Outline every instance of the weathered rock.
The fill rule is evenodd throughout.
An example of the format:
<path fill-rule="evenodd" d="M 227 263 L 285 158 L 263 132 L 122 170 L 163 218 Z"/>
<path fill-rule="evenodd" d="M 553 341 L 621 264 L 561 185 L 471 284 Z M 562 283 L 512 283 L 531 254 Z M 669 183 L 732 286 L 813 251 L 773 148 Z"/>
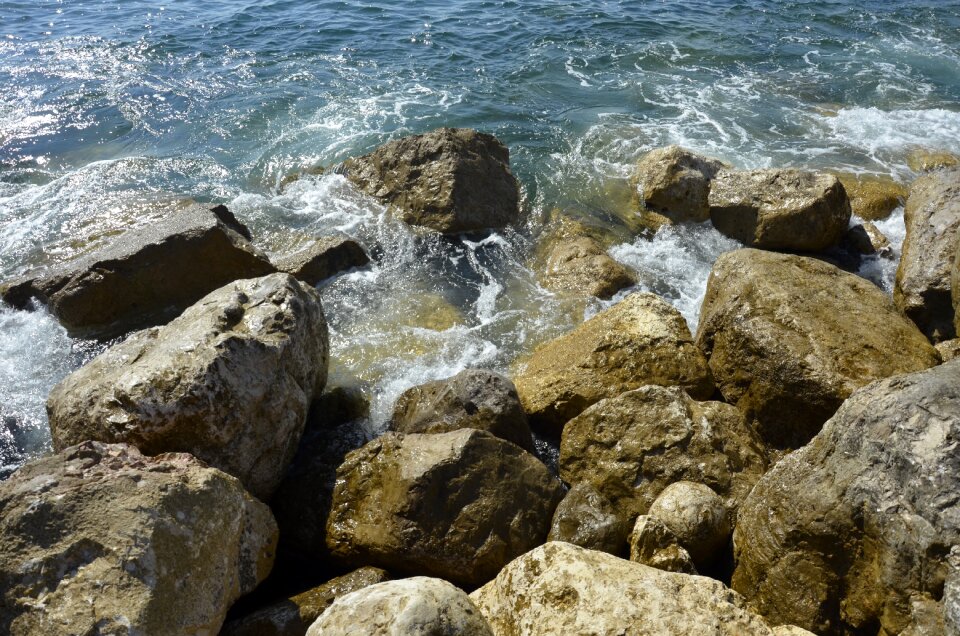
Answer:
<path fill-rule="evenodd" d="M 774 636 L 814 636 L 813 633 L 799 627 L 791 625 L 775 626 L 772 631 Z"/>
<path fill-rule="evenodd" d="M 805 251 L 819 251 L 836 244 L 847 229 L 851 213 L 850 204 L 845 191 L 839 180 L 833 175 L 790 169 L 764 169 L 746 172 L 722 170 L 713 179 L 709 195 L 710 217 L 714 226 L 722 233 L 753 247 Z"/>
<path fill-rule="evenodd" d="M 560 241 L 555 245 L 547 258 L 545 270 L 540 280 L 546 288 L 556 291 L 569 291 L 606 299 L 611 297 L 619 291 L 636 284 L 636 277 L 625 267 L 610 257 L 597 241 L 588 236 Z"/>
<path fill-rule="evenodd" d="M 662 570 L 690 574 L 697 574 L 692 558 L 687 550 L 681 546 L 677 537 L 659 518 L 648 515 L 639 515 L 629 538 L 630 550 L 630 560 L 645 565 Z"/>
<path fill-rule="evenodd" d="M 639 162 L 635 172 L 638 193 L 643 204 L 649 209 L 662 213 L 672 221 L 687 221 L 702 222 L 708 220 L 710 216 L 708 197 L 711 181 L 721 169 L 729 167 L 721 161 L 696 154 L 675 145 L 650 150 Z"/>
<path fill-rule="evenodd" d="M 888 258 L 892 258 L 893 254 L 892 248 L 888 240 L 873 223 L 866 222 L 849 228 L 844 235 L 841 245 L 846 249 L 856 254 L 869 255 L 879 254 Z"/>
<path fill-rule="evenodd" d="M 662 490 L 672 483 L 685 480 L 707 484 L 723 496 L 732 510 L 736 509 L 766 469 L 766 453 L 760 440 L 744 421 L 741 413 L 733 406 L 718 402 L 695 402 L 682 389 L 647 386 L 598 402 L 567 423 L 563 430 L 560 451 L 560 476 L 569 484 L 593 484 L 621 510 L 632 516 L 645 513 Z"/>
<path fill-rule="evenodd" d="M 960 546 L 953 546 L 947 559 L 949 570 L 945 580 L 943 596 L 943 617 L 948 636 L 957 636 L 960 632 Z"/>
<path fill-rule="evenodd" d="M 347 160 L 337 169 L 361 189 L 393 207 L 404 222 L 429 228 L 445 233 L 454 233 L 505 226 L 519 217 L 519 184 L 509 169 L 509 150 L 493 136 L 468 129 L 442 128 L 425 134 L 405 137 L 389 142 L 367 155 Z"/>
<path fill-rule="evenodd" d="M 600 552 L 588 550 L 562 542 L 550 542 L 513 561 L 492 581 L 470 595 L 496 636 L 563 636 L 575 634 L 686 636 L 768 636 L 773 633 L 763 620 L 749 611 L 741 597 L 718 581 L 704 577 L 662 571 Z"/>
<path fill-rule="evenodd" d="M 937 364 L 940 358 L 916 327 L 897 313 L 889 298 L 871 282 L 811 258 L 746 249 L 723 254 L 715 263 L 702 306 L 697 341 L 710 360 L 710 367 L 726 401 L 737 405 L 756 426 L 764 441 L 780 448 L 796 448 L 807 442 L 855 389 L 877 379 L 918 370 Z"/>
<path fill-rule="evenodd" d="M 677 538 L 681 546 L 685 548 L 699 567 L 717 562 L 729 542 L 732 530 L 731 512 L 720 497 L 707 485 L 686 481 L 679 481 L 666 487 L 649 508 L 648 514 L 662 521 Z"/>
<path fill-rule="evenodd" d="M 951 340 L 941 342 L 936 344 L 935 347 L 943 362 L 948 362 L 960 356 L 960 338 L 956 338 Z"/>
<path fill-rule="evenodd" d="M 773 623 L 791 623 L 821 634 L 877 633 L 899 634 L 932 605 L 939 604 L 950 569 L 948 555 L 952 546 L 960 545 L 960 455 L 955 451 L 960 433 L 960 361 L 954 361 L 931 369 L 876 382 L 855 392 L 807 446 L 786 456 L 763 477 L 742 507 L 733 540 L 737 564 L 732 585 Z"/>
<path fill-rule="evenodd" d="M 515 381 L 521 401 L 533 424 L 558 430 L 568 420 L 600 400 L 649 384 L 684 387 L 692 396 L 706 399 L 713 394 L 714 384 L 704 358 L 693 342 L 685 320 L 675 308 L 654 294 L 635 293 L 608 309 L 601 312 L 569 333 L 544 344 L 535 352 Z"/>
<path fill-rule="evenodd" d="M 419 385 L 405 391 L 397 400 L 390 425 L 391 430 L 406 433 L 441 433 L 467 428 L 483 430 L 532 452 L 533 443 L 530 429 L 514 385 L 508 378 L 488 370 L 468 369 L 450 378 Z"/>
<path fill-rule="evenodd" d="M 366 587 L 387 581 L 388 577 L 386 572 L 377 568 L 365 567 L 334 579 L 315 588 L 289 598 L 227 623 L 221 631 L 219 636 L 304 636 L 309 628 L 337 598 Z"/>
<path fill-rule="evenodd" d="M 415 577 L 376 584 L 338 598 L 307 632 L 307 636 L 440 636 L 493 636 L 488 624 L 466 593 L 444 580 L 425 577 Z"/>
<path fill-rule="evenodd" d="M 319 237 L 305 248 L 275 260 L 274 264 L 279 271 L 288 273 L 309 284 L 314 285 L 337 274 L 355 267 L 361 267 L 369 263 L 369 258 L 363 249 L 357 242 L 342 236 Z"/>
<path fill-rule="evenodd" d="M 275 271 L 265 256 L 248 243 L 249 232 L 224 205 L 209 209 L 199 205 L 193 205 L 139 229 L 127 231 L 115 239 L 110 247 L 59 265 L 50 270 L 33 272 L 0 288 L 0 299 L 16 308 L 28 309 L 33 298 L 45 303 L 72 336 L 110 338 L 138 328 L 165 323 L 208 293 L 234 280 L 263 276 Z"/>
<path fill-rule="evenodd" d="M 536 458 L 520 448 L 483 431 L 464 429 L 448 433 L 406 435 L 389 432 L 351 453 L 337 471 L 337 480 L 327 531 L 327 545 L 335 555 L 354 562 L 381 566 L 391 571 L 436 576 L 473 586 L 488 581 L 511 559 L 542 543 L 548 533 L 551 516 L 563 495 L 562 485 Z"/>
<path fill-rule="evenodd" d="M 894 300 L 898 309 L 917 324 L 930 339 L 937 342 L 955 337 L 954 312 L 951 294 L 951 275 L 960 237 L 960 167 L 938 171 L 921 177 L 912 184 L 904 215 L 906 230 L 894 291 Z"/>
<path fill-rule="evenodd" d="M 945 151 L 926 148 L 916 148 L 909 153 L 907 157 L 907 164 L 909 168 L 915 172 L 924 173 L 944 168 L 956 166 L 960 163 L 960 157 L 952 153 Z"/>
<path fill-rule="evenodd" d="M 0 632 L 14 636 L 47 636 L 85 634 L 216 634 L 232 601 L 252 590 L 270 571 L 278 533 L 269 509 L 245 492 L 239 481 L 183 453 L 146 457 L 130 446 L 86 442 L 26 465 L 0 485 Z"/>
<path fill-rule="evenodd" d="M 60 449 L 87 439 L 131 443 L 147 454 L 177 451 L 189 452 L 207 463 L 239 478 L 253 494 L 264 499 L 275 489 L 297 448 L 311 399 L 323 390 L 327 368 L 327 330 L 318 292 L 284 273 L 261 278 L 237 281 L 209 294 L 167 326 L 145 330 L 114 346 L 59 383 L 50 394 L 47 405 L 54 447 Z"/>
<path fill-rule="evenodd" d="M 858 175 L 846 173 L 836 174 L 848 196 L 853 214 L 867 221 L 876 221 L 888 218 L 896 208 L 904 204 L 907 196 L 907 187 L 887 176 L 867 175 Z"/>
<path fill-rule="evenodd" d="M 629 530 L 628 519 L 626 515 L 615 508 L 611 502 L 593 486 L 587 483 L 573 485 L 555 510 L 547 541 L 563 541 L 586 548 L 619 555 L 624 551 Z"/>

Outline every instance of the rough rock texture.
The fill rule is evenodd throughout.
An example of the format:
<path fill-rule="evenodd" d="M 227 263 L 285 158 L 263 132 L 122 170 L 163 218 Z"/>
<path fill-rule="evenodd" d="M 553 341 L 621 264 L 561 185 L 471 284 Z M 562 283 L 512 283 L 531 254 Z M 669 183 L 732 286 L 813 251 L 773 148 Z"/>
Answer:
<path fill-rule="evenodd" d="M 414 577 L 376 584 L 338 598 L 307 632 L 307 636 L 493 636 L 488 624 L 466 593 L 444 580 L 425 577 Z"/>
<path fill-rule="evenodd" d="M 774 623 L 791 623 L 822 634 L 868 633 L 899 634 L 913 622 L 930 622 L 922 615 L 938 604 L 951 568 L 947 556 L 952 546 L 960 545 L 960 455 L 956 451 L 960 433 L 960 361 L 954 361 L 928 370 L 879 381 L 856 391 L 808 445 L 786 456 L 759 482 L 742 507 L 734 536 L 736 567 L 732 585 Z"/>
<path fill-rule="evenodd" d="M 167 454 L 149 458 L 129 446 L 86 442 L 24 466 L 0 485 L 0 633 L 16 636 L 45 636 L 87 634 L 216 634 L 232 601 L 251 590 L 270 573 L 278 531 L 268 508 L 246 493 L 239 481 L 184 454 Z"/>
<path fill-rule="evenodd" d="M 520 448 L 483 431 L 464 429 L 448 433 L 406 435 L 389 432 L 348 455 L 337 471 L 337 480 L 327 531 L 327 545 L 335 555 L 356 562 L 384 567 L 390 571 L 432 575 L 472 586 L 487 582 L 511 559 L 542 543 L 548 533 L 551 517 L 563 494 L 562 485 L 539 460 Z"/>
<path fill-rule="evenodd" d="M 470 369 L 461 372 L 453 377 L 416 386 L 404 392 L 397 400 L 390 425 L 391 430 L 406 433 L 443 433 L 465 428 L 484 430 L 513 443 L 529 451 L 533 451 L 533 442 L 529 425 L 513 383 L 506 377 L 488 370 Z"/>
<path fill-rule="evenodd" d="M 915 172 L 922 173 L 928 172 L 944 168 L 956 166 L 960 163 L 960 157 L 952 153 L 945 151 L 926 148 L 916 148 L 909 153 L 907 159 L 907 164 L 909 168 Z"/>
<path fill-rule="evenodd" d="M 361 267 L 369 263 L 369 258 L 363 249 L 356 241 L 340 236 L 329 236 L 315 239 L 310 245 L 303 249 L 275 260 L 274 264 L 279 271 L 286 272 L 311 285 L 315 285 L 324 280 L 354 267 Z"/>
<path fill-rule="evenodd" d="M 907 187 L 887 176 L 865 175 L 857 175 L 844 173 L 837 175 L 849 198 L 853 214 L 867 221 L 876 221 L 888 218 L 896 208 L 904 204 L 907 196 Z"/>
<path fill-rule="evenodd" d="M 265 499 L 277 485 L 294 454 L 302 432 L 310 401 L 323 390 L 327 367 L 327 330 L 318 292 L 284 273 L 261 278 L 237 281 L 209 294 L 167 326 L 145 330 L 114 346 L 59 383 L 50 394 L 47 406 L 54 446 L 57 450 L 86 439 L 133 444 L 148 454 L 175 451 L 187 452 L 240 479 L 254 495 Z"/>
<path fill-rule="evenodd" d="M 616 509 L 610 501 L 594 487 L 586 482 L 572 486 L 555 511 L 548 537 L 548 541 L 562 541 L 590 549 L 620 555 L 625 549 L 629 526 L 627 515 Z"/>
<path fill-rule="evenodd" d="M 889 241 L 873 223 L 867 222 L 853 226 L 848 229 L 841 242 L 842 247 L 856 254 L 869 255 L 877 254 L 889 258 L 893 258 L 893 252 Z"/>
<path fill-rule="evenodd" d="M 78 258 L 47 271 L 30 272 L 24 278 L 0 286 L 0 299 L 15 307 L 27 310 L 33 297 L 44 303 L 73 336 L 108 339 L 135 329 L 165 323 L 208 293 L 234 280 L 262 276 L 275 271 L 268 259 L 249 243 L 249 233 L 223 205 L 210 209 L 194 204 L 144 228 L 127 231 L 115 239 L 110 247 Z"/>
<path fill-rule="evenodd" d="M 672 484 L 663 490 L 650 507 L 648 514 L 662 521 L 677 538 L 681 546 L 685 548 L 698 566 L 714 563 L 720 558 L 729 541 L 732 530 L 732 515 L 721 497 L 706 485 L 687 481 L 681 481 Z"/>
<path fill-rule="evenodd" d="M 960 339 L 955 338 L 951 340 L 941 342 L 936 344 L 935 347 L 941 357 L 943 362 L 948 362 L 960 356 Z"/>
<path fill-rule="evenodd" d="M 851 207 L 845 191 L 839 180 L 833 175 L 790 169 L 764 169 L 746 172 L 725 170 L 718 173 L 712 183 L 709 196 L 710 216 L 714 226 L 721 232 L 752 247 L 807 251 L 819 251 L 837 243 L 847 229 L 851 213 Z"/>
<path fill-rule="evenodd" d="M 516 220 L 519 214 L 519 184 L 509 169 L 509 150 L 493 136 L 468 129 L 442 128 L 425 134 L 405 137 L 385 144 L 369 154 L 346 160 L 338 170 L 361 189 L 393 207 L 403 221 L 447 233 L 453 233 L 504 226 Z"/>
<path fill-rule="evenodd" d="M 677 537 L 659 518 L 648 515 L 639 515 L 629 538 L 630 552 L 630 560 L 635 562 L 662 570 L 690 574 L 697 574 L 692 558 L 687 550 L 681 546 Z"/>
<path fill-rule="evenodd" d="M 645 513 L 662 490 L 672 483 L 684 480 L 704 483 L 720 493 L 734 511 L 766 469 L 766 455 L 763 445 L 735 407 L 719 402 L 695 402 L 680 388 L 647 386 L 598 402 L 567 423 L 562 434 L 560 450 L 560 475 L 568 484 L 590 483 L 605 494 L 617 508 L 633 516 Z"/>
<path fill-rule="evenodd" d="M 556 291 L 568 291 L 608 299 L 621 290 L 636 284 L 636 277 L 625 267 L 609 256 L 600 243 L 590 237 L 581 237 L 560 241 L 554 246 L 547 258 L 545 270 L 540 280 L 546 288 Z"/>
<path fill-rule="evenodd" d="M 951 276 L 960 236 L 960 166 L 935 172 L 918 178 L 911 187 L 905 210 L 906 235 L 902 248 L 902 254 L 896 277 L 894 300 L 898 309 L 916 323 L 931 340 L 937 342 L 955 337 L 954 312 L 951 294 Z"/>
<path fill-rule="evenodd" d="M 648 634 L 662 636 L 768 636 L 773 633 L 763 620 L 750 612 L 739 595 L 713 579 L 663 571 L 602 553 L 559 542 L 550 542 L 511 562 L 493 581 L 470 595 L 490 625 L 495 636 L 564 636 L 583 634 L 640 636 Z"/>
<path fill-rule="evenodd" d="M 702 307 L 697 341 L 710 360 L 710 367 L 725 399 L 742 410 L 766 442 L 781 448 L 799 447 L 807 442 L 855 389 L 877 379 L 918 370 L 937 364 L 940 357 L 915 326 L 897 313 L 889 298 L 871 282 L 811 258 L 746 249 L 724 254 L 715 262 Z"/>
<path fill-rule="evenodd" d="M 702 222 L 709 219 L 710 212 L 708 201 L 710 182 L 721 169 L 728 167 L 723 162 L 696 154 L 675 145 L 650 150 L 638 163 L 635 174 L 638 193 L 643 204 L 648 208 L 664 214 L 672 221 L 687 221 Z"/>
<path fill-rule="evenodd" d="M 714 387 L 705 359 L 693 342 L 685 320 L 675 308 L 654 294 L 635 292 L 609 309 L 601 312 L 569 333 L 544 344 L 535 352 L 515 381 L 521 401 L 533 424 L 558 430 L 567 421 L 601 399 L 649 384 L 683 387 L 693 396 L 705 399 L 712 395 Z"/>
<path fill-rule="evenodd" d="M 241 618 L 228 622 L 221 631 L 219 636 L 304 636 L 309 628 L 337 598 L 366 587 L 387 581 L 388 577 L 385 571 L 370 567 L 364 567 L 343 576 L 338 577 L 322 585 L 269 606 Z"/>

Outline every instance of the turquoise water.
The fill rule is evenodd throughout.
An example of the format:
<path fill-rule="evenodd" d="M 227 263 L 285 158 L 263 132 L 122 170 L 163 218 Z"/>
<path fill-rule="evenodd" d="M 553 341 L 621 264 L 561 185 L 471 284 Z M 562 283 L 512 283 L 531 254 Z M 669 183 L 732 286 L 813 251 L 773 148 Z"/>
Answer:
<path fill-rule="evenodd" d="M 0 187 L 0 279 L 96 246 L 122 226 L 146 222 L 170 200 L 185 197 L 226 203 L 251 226 L 265 250 L 277 250 L 291 243 L 290 232 L 343 232 L 358 238 L 377 256 L 374 267 L 339 279 L 323 291 L 332 331 L 334 378 L 364 386 L 373 399 L 372 430 L 381 426 L 398 391 L 414 384 L 478 364 L 506 370 L 536 343 L 571 327 L 583 314 L 539 287 L 528 263 L 545 214 L 555 208 L 609 220 L 623 214 L 630 170 L 644 150 L 676 142 L 745 167 L 791 165 L 888 174 L 904 182 L 912 178 L 904 157 L 916 145 L 960 152 L 960 3 L 941 1 L 774 1 L 496 2 L 475 0 L 435 2 L 125 2 L 0 0 Z M 398 224 L 336 176 L 306 177 L 281 190 L 284 178 L 308 167 L 327 166 L 399 135 L 425 131 L 438 126 L 470 126 L 495 134 L 510 147 L 515 172 L 522 181 L 528 214 L 516 228 L 454 241 L 419 235 Z M 0 310 L 0 466 L 12 467 L 49 444 L 43 402 L 50 386 L 101 348 L 96 344 L 70 340 L 47 314 Z M 706 227 L 691 226 L 614 246 L 610 253 L 638 272 L 642 285 L 672 300 L 695 328 L 700 295 L 713 258 L 736 245 Z M 872 277 L 889 287 L 890 266 L 868 262 Z M 896 241 L 903 233 L 897 216 L 882 227 Z M 69 240 L 80 233 L 99 237 L 85 245 Z"/>

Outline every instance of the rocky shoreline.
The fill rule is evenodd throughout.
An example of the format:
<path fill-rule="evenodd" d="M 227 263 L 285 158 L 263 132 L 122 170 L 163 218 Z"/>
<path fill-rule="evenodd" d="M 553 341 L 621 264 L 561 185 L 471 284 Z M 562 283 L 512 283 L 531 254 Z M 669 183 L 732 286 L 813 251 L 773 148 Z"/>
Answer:
<path fill-rule="evenodd" d="M 355 425 L 367 407 L 362 391 L 328 384 L 329 337 L 318 287 L 341 272 L 364 267 L 376 253 L 347 236 L 305 237 L 293 251 L 273 259 L 256 248 L 249 229 L 226 208 L 189 203 L 160 221 L 119 235 L 104 249 L 0 285 L 0 300 L 21 310 L 47 309 L 73 335 L 118 341 L 52 389 L 47 406 L 55 454 L 28 463 L 0 484 L 0 633 L 27 634 L 198 634 L 308 636 L 348 634 L 960 634 L 960 452 L 960 345 L 960 168 L 951 156 L 918 153 L 910 190 L 891 181 L 794 169 L 738 170 L 673 145 L 642 157 L 634 177 L 637 232 L 652 234 L 665 225 L 707 222 L 745 247 L 723 254 L 713 265 L 696 334 L 669 301 L 636 291 L 519 361 L 510 376 L 479 368 L 411 389 L 398 398 L 387 432 L 373 439 Z M 451 236 L 514 224 L 523 216 L 519 183 L 510 170 L 508 149 L 493 136 L 466 129 L 441 129 L 396 140 L 333 168 L 405 223 Z M 637 284 L 635 274 L 607 254 L 610 233 L 559 213 L 550 219 L 532 258 L 544 289 L 575 297 L 612 298 Z M 887 217 L 903 202 L 907 232 L 892 297 L 848 270 L 865 254 L 890 254 L 872 221 Z"/>

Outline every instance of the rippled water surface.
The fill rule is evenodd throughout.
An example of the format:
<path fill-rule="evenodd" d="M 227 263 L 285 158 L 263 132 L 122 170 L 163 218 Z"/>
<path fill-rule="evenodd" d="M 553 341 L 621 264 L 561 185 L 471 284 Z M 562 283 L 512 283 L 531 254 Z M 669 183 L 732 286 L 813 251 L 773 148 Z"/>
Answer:
<path fill-rule="evenodd" d="M 145 221 L 168 202 L 187 197 L 226 203 L 250 225 L 264 250 L 279 250 L 297 240 L 292 233 L 346 233 L 362 241 L 375 257 L 374 266 L 333 281 L 323 292 L 331 328 L 334 380 L 364 386 L 374 401 L 370 427 L 381 426 L 397 394 L 408 386 L 477 365 L 508 370 L 534 346 L 598 310 L 553 295 L 540 288 L 529 265 L 544 218 L 555 209 L 613 224 L 630 213 L 628 177 L 637 158 L 652 147 L 676 142 L 745 167 L 792 165 L 884 174 L 909 182 L 906 153 L 917 145 L 960 152 L 960 3 L 946 1 L 890 0 L 553 2 L 456 0 L 417 2 L 180 1 L 176 3 L 0 0 L 0 183 L 0 280 L 97 246 L 122 227 Z M 368 151 L 387 139 L 440 126 L 468 126 L 494 133 L 510 147 L 515 172 L 523 183 L 527 214 L 519 225 L 497 233 L 446 239 L 412 232 L 334 175 L 304 177 L 281 189 L 288 176 Z M 0 309 L 0 465 L 9 469 L 50 444 L 42 402 L 53 384 L 100 349 L 96 344 L 70 340 L 49 315 Z M 627 237 L 609 253 L 638 272 L 641 286 L 670 298 L 694 327 L 706 277 L 715 255 L 737 246 L 706 225 L 669 229 L 652 239 Z M 891 266 L 869 262 L 864 272 L 889 286 Z M 901 216 L 882 226 L 891 238 L 902 239 Z"/>

